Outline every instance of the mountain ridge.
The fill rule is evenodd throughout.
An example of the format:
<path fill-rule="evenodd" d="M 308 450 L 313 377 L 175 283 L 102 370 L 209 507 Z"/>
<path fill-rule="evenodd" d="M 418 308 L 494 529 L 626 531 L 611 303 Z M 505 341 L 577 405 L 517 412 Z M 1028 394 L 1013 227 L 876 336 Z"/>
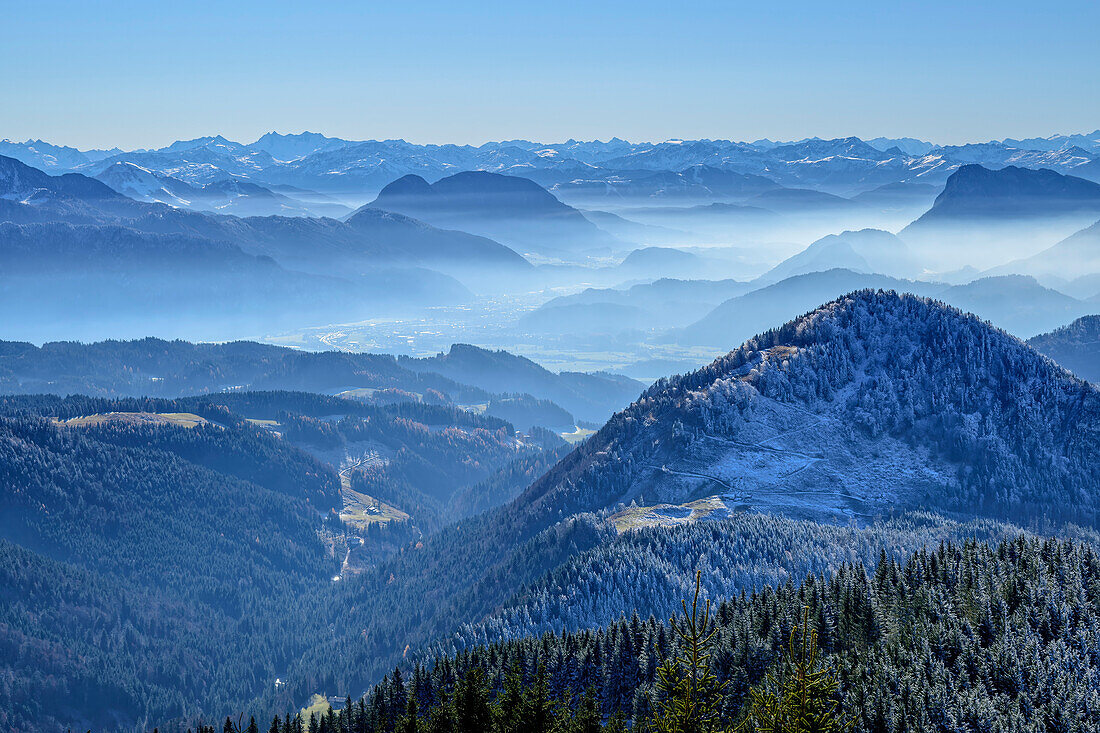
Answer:
<path fill-rule="evenodd" d="M 130 161 L 197 184 L 232 176 L 246 177 L 261 185 L 284 184 L 361 197 L 410 172 L 434 178 L 465 170 L 481 169 L 499 173 L 528 175 L 542 185 L 569 188 L 572 181 L 615 182 L 615 178 L 645 178 L 625 171 L 678 173 L 699 165 L 744 175 L 763 176 L 783 186 L 810 186 L 848 195 L 897 181 L 941 182 L 962 164 L 981 163 L 993 168 L 1011 165 L 1054 168 L 1065 173 L 1077 170 L 1094 180 L 1100 179 L 1100 148 L 1093 134 L 1062 137 L 1056 145 L 1049 139 L 1007 140 L 959 146 L 934 145 L 906 139 L 864 141 L 853 137 L 825 140 L 814 138 L 779 143 L 763 140 L 750 143 L 725 140 L 674 140 L 653 142 L 601 141 L 550 143 L 503 141 L 478 145 L 416 145 L 400 140 L 344 140 L 311 133 L 288 135 L 270 133 L 249 144 L 233 143 L 217 135 L 177 142 L 157 150 L 80 151 L 37 141 L 0 143 L 0 154 L 13 155 L 34 166 L 60 171 L 94 172 L 119 161 Z"/>
<path fill-rule="evenodd" d="M 157 203 L 138 202 L 114 191 L 102 182 L 73 173 L 56 178 L 11 159 L 0 157 L 0 198 L 17 199 L 24 194 L 44 189 L 65 198 L 59 206 L 50 201 L 12 202 L 2 211 L 13 221 L 41 222 L 64 221 L 75 224 L 120 225 L 155 234 L 179 234 L 233 242 L 251 254 L 268 255 L 297 269 L 347 276 L 348 259 L 360 266 L 378 263 L 465 264 L 486 261 L 522 269 L 530 269 L 529 263 L 504 245 L 468 233 L 444 231 L 412 218 L 372 214 L 352 215 L 352 224 L 331 219 L 308 217 L 238 217 L 206 214 Z M 94 194 L 90 197 L 71 196 L 69 191 L 81 192 L 87 188 Z M 328 258 L 317 258 L 318 249 L 328 249 Z M 384 239 L 371 223 L 386 230 Z M 234 181 L 236 185 L 253 185 Z"/>
<path fill-rule="evenodd" d="M 521 497 L 534 507 L 567 506 L 576 511 L 590 511 L 652 492 L 675 504 L 694 497 L 690 483 L 709 480 L 684 478 L 679 489 L 662 489 L 674 475 L 677 450 L 689 455 L 693 432 L 710 424 L 722 430 L 753 431 L 751 405 L 759 401 L 762 419 L 786 422 L 789 429 L 811 430 L 801 412 L 784 408 L 784 402 L 808 399 L 845 400 L 861 428 L 879 436 L 912 429 L 922 421 L 941 426 L 921 435 L 949 456 L 959 454 L 949 443 L 967 429 L 966 409 L 1008 409 L 1017 412 L 1034 400 L 1016 388 L 1002 395 L 992 385 L 981 399 L 965 394 L 972 374 L 993 384 L 1019 369 L 1017 385 L 1037 379 L 1045 399 L 1058 395 L 1057 415 L 1027 416 L 1018 424 L 999 424 L 1005 443 L 997 447 L 968 444 L 966 450 L 991 451 L 1020 470 L 1014 478 L 1004 473 L 1006 467 L 988 463 L 951 476 L 933 454 L 915 454 L 906 459 L 913 470 L 927 460 L 932 472 L 912 484 L 920 494 L 935 485 L 954 498 L 933 497 L 932 506 L 959 509 L 971 495 L 984 512 L 998 512 L 991 485 L 980 484 L 995 477 L 1019 488 L 1019 494 L 1002 500 L 1025 504 L 1041 492 L 1036 465 L 1024 470 L 1021 455 L 1013 452 L 1031 441 L 1024 425 L 1045 435 L 1058 423 L 1059 430 L 1091 445 L 1100 441 L 1100 434 L 1090 433 L 1100 421 L 1100 392 L 1050 363 L 1013 337 L 951 307 L 912 295 L 865 290 L 841 298 L 760 336 L 697 372 L 657 383 Z M 753 502 L 753 491 L 761 491 L 761 501 L 799 509 L 797 504 L 782 504 L 788 497 L 773 494 L 766 476 L 737 472 L 744 461 L 778 451 L 796 457 L 797 474 L 832 456 L 827 450 L 814 457 L 810 443 L 798 449 L 778 447 L 772 430 L 745 441 L 748 458 L 737 458 L 708 482 L 741 504 Z M 1074 496 L 1074 511 L 1100 516 L 1100 473 L 1088 466 L 1087 449 L 1070 441 L 1048 446 L 1053 451 L 1071 450 L 1074 457 L 1067 465 L 1050 464 L 1048 480 L 1067 471 L 1064 497 Z M 840 498 L 827 509 L 844 517 L 846 501 L 867 507 L 906 499 L 885 483 L 877 496 L 874 478 L 834 484 Z M 634 477 L 618 489 L 586 493 L 584 476 L 625 473 Z M 916 395 L 911 386 L 887 381 L 905 379 L 896 369 L 910 361 L 928 391 Z M 912 407 L 867 413 L 860 402 L 881 406 L 913 398 Z M 818 362 L 834 358 L 839 362 L 828 366 L 829 375 L 812 376 Z M 814 427 L 815 440 L 836 450 L 836 442 Z M 742 450 L 733 442 L 704 462 Z M 852 381 L 860 370 L 869 368 L 879 377 Z M 889 333 L 902 340 L 888 351 L 884 347 Z M 718 411 L 704 420 L 708 402 Z M 904 323 L 913 333 L 892 333 Z M 936 399 L 954 400 L 951 410 Z M 846 329 L 858 338 L 841 340 Z M 971 470 L 989 473 L 978 481 Z M 828 483 L 828 470 L 817 479 Z M 1061 424 L 1062 416 L 1078 422 Z M 736 486 L 743 478 L 749 488 Z M 864 468 L 874 474 L 870 460 Z M 853 430 L 840 428 L 850 438 Z"/>
<path fill-rule="evenodd" d="M 936 262 L 939 269 L 951 269 L 970 265 L 985 270 L 1029 258 L 1095 221 L 1100 214 L 1100 183 L 1044 169 L 1031 169 L 1009 166 L 994 170 L 978 165 L 964 165 L 951 175 L 930 209 L 898 233 L 923 260 Z"/>
<path fill-rule="evenodd" d="M 488 236 L 526 249 L 573 250 L 587 248 L 619 246 L 620 242 L 587 219 L 580 211 L 563 203 L 545 189 L 529 179 L 481 171 L 464 171 L 441 179 L 431 184 L 418 175 L 407 175 L 388 184 L 367 207 L 414 216 L 439 226 L 450 227 Z"/>
<path fill-rule="evenodd" d="M 930 210 L 914 223 L 939 218 L 948 219 L 966 217 L 1028 218 L 1082 210 L 1100 212 L 1100 184 L 1080 178 L 1060 174 L 1048 169 L 1033 170 L 1012 166 L 993 171 L 978 164 L 967 164 L 959 168 L 949 179 Z"/>

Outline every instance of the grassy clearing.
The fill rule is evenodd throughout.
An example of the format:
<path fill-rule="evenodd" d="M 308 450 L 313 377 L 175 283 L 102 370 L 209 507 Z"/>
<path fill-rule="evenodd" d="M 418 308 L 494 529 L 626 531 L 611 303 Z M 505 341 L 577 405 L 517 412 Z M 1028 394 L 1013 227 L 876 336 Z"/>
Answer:
<path fill-rule="evenodd" d="M 339 392 L 334 396 L 347 399 L 364 398 L 369 398 L 376 392 L 380 390 L 373 388 L 358 388 Z"/>
<path fill-rule="evenodd" d="M 633 506 L 614 514 L 609 518 L 619 533 L 634 529 L 649 527 L 671 527 L 706 519 L 721 519 L 729 515 L 729 509 L 720 496 L 711 496 L 681 505 L 661 504 L 641 507 Z"/>
<path fill-rule="evenodd" d="M 595 430 L 575 426 L 575 430 L 571 432 L 559 433 L 562 438 L 572 445 L 576 445 L 595 433 Z"/>
<path fill-rule="evenodd" d="M 377 501 L 374 497 L 352 490 L 346 478 L 342 477 L 343 491 L 342 489 L 343 505 L 340 515 L 341 520 L 360 528 L 364 528 L 374 523 L 384 524 L 393 521 L 404 521 L 409 519 L 409 515 L 397 508 L 386 503 Z"/>
<path fill-rule="evenodd" d="M 311 714 L 315 714 L 319 718 L 326 715 L 331 706 L 329 704 L 327 698 L 319 694 L 312 694 L 309 705 L 301 710 L 302 719 L 308 724 Z"/>
<path fill-rule="evenodd" d="M 209 424 L 206 419 L 192 413 L 156 413 L 134 412 L 112 412 L 78 417 L 65 420 L 57 420 L 57 424 L 69 427 L 85 427 L 98 425 L 110 422 L 118 422 L 136 424 L 169 424 L 187 428 L 192 428 L 202 424 Z"/>

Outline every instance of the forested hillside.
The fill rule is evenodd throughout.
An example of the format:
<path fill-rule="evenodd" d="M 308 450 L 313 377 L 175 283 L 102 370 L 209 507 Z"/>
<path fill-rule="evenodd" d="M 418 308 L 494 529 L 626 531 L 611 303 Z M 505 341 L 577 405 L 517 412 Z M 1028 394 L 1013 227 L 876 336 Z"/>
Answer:
<path fill-rule="evenodd" d="M 385 388 L 393 387 L 419 393 L 431 388 L 445 393 L 455 391 L 457 399 L 487 399 L 486 391 L 462 391 L 458 384 L 434 374 L 419 375 L 399 366 L 391 355 L 351 354 L 336 352 L 312 353 L 252 342 L 204 343 L 148 338 L 134 341 L 106 341 L 88 344 L 73 342 L 49 342 L 40 347 L 24 342 L 0 342 L 0 385 L 6 393 L 77 393 L 101 396 L 142 396 L 171 397 L 222 391 L 229 388 L 294 389 L 323 392 L 360 387 Z"/>
<path fill-rule="evenodd" d="M 520 427 L 572 427 L 574 418 L 600 422 L 632 401 L 644 386 L 633 379 L 606 373 L 552 372 L 528 359 L 508 353 L 455 344 L 448 354 L 418 359 L 381 354 L 329 351 L 313 352 L 246 341 L 203 343 L 147 338 L 134 341 L 48 342 L 39 347 L 26 342 L 0 341 L 0 393 L 29 394 L 38 393 L 170 397 L 239 390 L 297 390 L 332 394 L 345 392 L 359 400 L 380 404 L 406 400 L 484 407 Z"/>
<path fill-rule="evenodd" d="M 209 703 L 240 706 L 279 673 L 319 629 L 305 600 L 312 589 L 327 582 L 337 564 L 317 533 L 323 516 L 339 505 L 339 481 L 334 471 L 267 434 L 233 426 L 112 423 L 62 424 L 22 411 L 0 419 L 0 548 L 4 570 L 0 655 L 5 682 L 0 688 L 0 728 L 16 730 L 129 727 L 146 719 L 198 715 Z"/>
<path fill-rule="evenodd" d="M 1085 316 L 1064 327 L 1028 340 L 1028 344 L 1038 351 L 1048 356 L 1083 379 L 1096 383 L 1100 382 L 1100 316 Z"/>
<path fill-rule="evenodd" d="M 427 532 L 511 499 L 562 454 L 518 437 L 509 423 L 450 407 L 413 402 L 379 405 L 307 393 L 237 392 L 176 399 L 0 396 L 0 552 L 4 574 L 0 645 L 9 651 L 0 664 L 0 730 L 49 730 L 72 725 L 100 730 L 141 728 L 146 720 L 193 720 L 209 709 L 239 708 L 286 673 L 292 660 L 328 637 L 334 616 L 356 619 L 353 595 L 340 596 L 338 580 L 366 570 Z"/>
<path fill-rule="evenodd" d="M 692 646 L 666 622 L 632 615 L 601 629 L 532 636 L 406 664 L 391 673 L 361 701 L 317 719 L 301 721 L 322 733 L 341 731 L 598 731 L 606 720 L 608 729 L 673 730 L 772 730 L 754 694 L 766 697 L 778 690 L 806 689 L 816 710 L 838 709 L 823 721 L 855 731 L 1088 731 L 1100 726 L 1100 665 L 1094 652 L 1100 640 L 1100 558 L 1089 544 L 1021 536 L 994 545 L 977 542 L 944 543 L 899 560 L 884 552 L 873 571 L 858 563 L 845 563 L 829 574 L 815 574 L 718 601 L 711 618 L 714 635 L 698 646 L 710 655 L 697 668 L 681 667 L 681 673 L 709 672 L 714 680 L 700 685 L 694 698 L 670 686 L 664 664 L 673 658 L 690 665 Z M 692 718 L 670 712 L 669 699 L 694 699 L 696 721 L 712 708 L 717 716 L 709 728 L 667 727 Z M 797 662 L 807 671 L 835 677 L 836 685 L 798 688 Z M 808 629 L 822 655 L 817 660 L 798 656 Z M 289 733 L 299 721 L 277 715 L 270 730 Z"/>
<path fill-rule="evenodd" d="M 665 617 L 678 611 L 682 597 L 692 589 L 695 566 L 703 567 L 702 587 L 713 598 L 723 598 L 801 580 L 809 574 L 828 575 L 838 571 L 846 563 L 858 562 L 872 570 L 883 556 L 903 559 L 919 548 L 968 539 L 996 542 L 1017 536 L 1021 530 L 1013 525 L 988 520 L 952 521 L 936 515 L 918 512 L 863 526 L 837 526 L 758 513 L 738 512 L 726 519 L 693 522 L 669 527 L 648 527 L 624 531 L 609 542 L 582 553 L 515 595 L 485 619 L 469 624 L 438 645 L 438 649 L 460 649 L 541 634 L 549 630 L 557 633 L 609 625 L 632 612 L 643 616 Z M 1095 534 L 1085 529 L 1083 536 L 1093 538 Z"/>

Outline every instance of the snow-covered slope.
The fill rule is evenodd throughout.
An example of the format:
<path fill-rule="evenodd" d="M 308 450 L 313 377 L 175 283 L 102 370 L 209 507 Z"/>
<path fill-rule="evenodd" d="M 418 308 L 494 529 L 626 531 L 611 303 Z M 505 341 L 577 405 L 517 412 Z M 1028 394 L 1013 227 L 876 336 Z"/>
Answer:
<path fill-rule="evenodd" d="M 852 293 L 758 337 L 695 373 L 659 382 L 516 500 L 532 516 L 562 515 L 605 508 L 664 505 L 672 512 L 692 501 L 708 500 L 712 517 L 743 508 L 840 521 L 865 520 L 914 506 L 969 515 L 1089 520 L 1100 514 L 1100 393 L 1007 334 L 943 304 L 914 296 L 871 290 Z"/>
<path fill-rule="evenodd" d="M 1070 147 L 1077 147 L 1085 150 L 1095 155 L 1100 155 L 1100 128 L 1092 133 L 1064 135 L 1060 134 L 1042 138 L 1029 138 L 1021 140 L 1007 139 L 1003 141 L 1005 145 L 1020 149 L 1035 150 L 1055 151 Z"/>
<path fill-rule="evenodd" d="M 53 199 L 69 199 L 75 201 L 83 199 L 98 201 L 113 199 L 124 199 L 117 192 L 99 181 L 77 174 L 51 175 L 13 158 L 0 156 L 0 199 L 16 202 L 24 202 L 33 197 L 47 196 Z"/>
<path fill-rule="evenodd" d="M 193 185 L 128 162 L 118 162 L 99 173 L 95 178 L 128 197 L 141 202 L 166 204 L 173 207 L 241 216 L 315 216 L 309 204 L 241 179 L 223 179 L 200 185 Z M 336 207 L 337 211 L 348 211 L 342 207 Z"/>
<path fill-rule="evenodd" d="M 295 161 L 315 153 L 333 150 L 348 146 L 351 142 L 335 138 L 330 138 L 317 133 L 305 132 L 298 134 L 282 135 L 273 131 L 264 135 L 247 147 L 268 152 L 276 161 L 287 162 Z"/>
<path fill-rule="evenodd" d="M 138 201 L 163 203 L 176 207 L 190 207 L 204 197 L 200 189 L 181 181 L 128 162 L 120 162 L 112 165 L 95 176 L 96 179 L 106 184 L 116 191 Z"/>

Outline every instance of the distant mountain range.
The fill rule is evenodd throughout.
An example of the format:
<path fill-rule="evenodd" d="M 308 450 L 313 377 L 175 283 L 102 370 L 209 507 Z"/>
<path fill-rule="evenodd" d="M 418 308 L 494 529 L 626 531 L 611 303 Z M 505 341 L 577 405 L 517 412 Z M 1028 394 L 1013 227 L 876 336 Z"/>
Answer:
<path fill-rule="evenodd" d="M 475 146 L 410 144 L 403 141 L 350 141 L 309 133 L 286 135 L 269 133 L 253 143 L 242 144 L 217 136 L 181 141 L 157 150 L 81 152 L 36 141 L 0 143 L 0 152 L 51 173 L 78 172 L 97 177 L 139 201 L 159 201 L 176 207 L 242 215 L 347 215 L 347 205 L 368 203 L 440 226 L 480 234 L 520 249 L 588 250 L 622 248 L 623 242 L 660 240 L 660 233 L 637 228 L 636 222 L 688 229 L 676 213 L 694 218 L 703 239 L 723 230 L 775 227 L 775 215 L 842 217 L 843 226 L 899 227 L 916 218 L 905 234 L 917 250 L 946 227 L 1001 213 L 1027 219 L 1029 210 L 1072 217 L 1077 225 L 1061 233 L 1062 238 L 1088 224 L 1078 219 L 1095 210 L 1087 180 L 1100 181 L 1100 133 L 943 147 L 912 140 L 809 139 L 795 142 L 666 141 L 658 143 L 631 143 L 621 140 L 552 144 L 512 141 Z M 617 227 L 606 214 L 593 226 L 566 207 L 570 202 L 590 207 L 643 207 Z M 999 248 L 1003 256 L 976 263 L 981 270 L 1030 253 L 1022 244 Z M 950 178 L 953 182 L 926 214 L 928 202 Z M 729 209 L 683 209 L 699 205 L 721 204 Z"/>
<path fill-rule="evenodd" d="M 594 335 L 609 340 L 630 338 L 652 344 L 674 344 L 682 348 L 720 351 L 770 327 L 805 313 L 817 303 L 856 289 L 875 288 L 934 297 L 976 315 L 1023 339 L 1060 326 L 1083 315 L 1100 312 L 1100 299 L 1078 298 L 1044 285 L 1031 276 L 1005 275 L 978 277 L 954 285 L 929 279 L 909 279 L 882 273 L 913 271 L 905 245 L 888 232 L 867 230 L 826 237 L 754 281 L 666 279 L 619 288 L 590 288 L 573 295 L 555 297 L 518 319 L 512 327 L 517 333 L 557 338 L 566 344 L 584 344 Z"/>
<path fill-rule="evenodd" d="M 1038 218 L 1052 218 L 1067 214 L 1083 213 L 1090 216 L 1100 216 L 1100 183 L 1094 182 L 1044 169 L 1035 170 L 1013 166 L 992 170 L 977 164 L 969 164 L 962 167 L 948 178 L 944 190 L 937 198 L 929 211 L 913 223 L 912 229 L 935 222 L 984 218 L 1000 220 L 1024 220 Z"/>
<path fill-rule="evenodd" d="M 1100 217 L 1097 222 L 1088 227 L 1077 232 L 1033 256 L 1011 262 L 996 269 L 995 272 L 1027 273 L 1042 278 L 1051 279 L 1067 284 L 1074 279 L 1091 275 L 1100 275 Z M 1091 291 L 1080 294 L 1085 295 L 1100 291 L 1100 287 L 1096 287 Z"/>
<path fill-rule="evenodd" d="M 624 277 L 645 277 L 657 272 L 666 278 L 703 278 L 716 272 L 715 262 L 706 256 L 676 248 L 651 246 L 637 249 L 630 252 L 617 267 Z"/>
<path fill-rule="evenodd" d="M 298 195 L 307 195 L 305 201 L 290 197 L 242 179 L 226 179 L 201 185 L 192 185 L 180 180 L 142 168 L 132 163 L 120 161 L 95 176 L 114 190 L 138 201 L 166 204 L 175 207 L 242 216 L 266 216 L 270 215 L 293 216 L 343 216 L 351 212 L 349 208 L 334 201 L 328 202 L 309 197 L 305 191 Z"/>
<path fill-rule="evenodd" d="M 525 269 L 529 266 L 524 259 L 503 245 L 467 233 L 443 231 L 411 218 L 363 208 L 342 222 L 326 218 L 284 217 L 219 217 L 178 209 L 159 203 L 138 202 L 111 189 L 101 182 L 76 173 L 53 177 L 12 159 L 0 157 L 0 217 L 17 223 L 56 222 L 96 225 L 115 224 L 146 232 L 185 234 L 232 242 L 248 252 L 275 257 L 281 261 L 333 273 L 346 273 L 348 264 L 362 266 L 396 262 L 440 265 L 488 263 Z"/>
<path fill-rule="evenodd" d="M 749 174 L 701 164 L 688 167 L 681 171 L 623 170 L 611 170 L 595 167 L 579 170 L 576 178 L 560 182 L 556 170 L 532 172 L 527 177 L 548 183 L 550 192 L 564 200 L 586 202 L 592 205 L 615 206 L 651 203 L 655 200 L 663 201 L 739 200 L 780 187 L 776 182 L 762 175 Z"/>
<path fill-rule="evenodd" d="M 771 190 L 755 195 L 746 201 L 747 205 L 763 208 L 780 213 L 805 212 L 830 212 L 840 209 L 854 208 L 855 204 L 849 199 L 822 191 L 800 188 L 784 188 Z"/>
<path fill-rule="evenodd" d="M 432 182 L 411 173 L 392 182 L 371 202 L 339 220 L 306 216 L 237 217 L 197 211 L 181 203 L 240 210 L 253 201 L 292 201 L 281 193 L 239 179 L 195 185 L 129 163 L 113 162 L 100 177 L 144 200 L 136 200 L 78 172 L 53 176 L 9 158 L 0 157 L 0 219 L 6 220 L 0 254 L 13 281 L 4 296 L 11 309 L 45 286 L 59 295 L 10 333 L 30 337 L 43 319 L 54 323 L 102 322 L 102 329 L 116 328 L 125 311 L 160 319 L 116 335 L 139 335 L 163 328 L 175 311 L 205 317 L 220 307 L 214 293 L 223 292 L 250 332 L 260 331 L 263 317 L 353 320 L 371 308 L 384 313 L 461 302 L 481 283 L 507 273 L 514 282 L 551 281 L 566 271 L 538 270 L 503 241 L 542 257 L 602 257 L 601 268 L 569 272 L 592 283 L 668 275 L 690 278 L 723 276 L 729 265 L 699 254 L 659 246 L 633 249 L 616 268 L 604 265 L 609 255 L 632 247 L 594 224 L 595 219 L 644 234 L 647 226 L 609 214 L 581 213 L 528 178 L 469 170 Z M 1024 338 L 1093 312 L 1091 282 L 1068 286 L 1070 276 L 1100 273 L 1100 254 L 1093 258 L 1095 222 L 1100 215 L 1100 184 L 1050 171 L 1011 166 L 995 170 L 967 163 L 952 173 L 931 208 L 898 235 L 871 229 L 826 236 L 770 270 L 726 304 L 699 297 L 694 308 L 683 306 L 690 299 L 628 302 L 613 296 L 598 302 L 552 302 L 523 318 L 516 327 L 542 338 L 680 328 L 669 336 L 679 345 L 723 348 L 845 291 L 877 286 L 935 296 L 974 312 Z M 635 208 L 631 217 L 761 227 L 845 211 L 856 217 L 899 196 L 903 207 L 931 193 L 924 183 L 893 183 L 849 199 L 818 190 L 774 186 L 748 197 L 747 202 Z M 944 276 L 945 283 L 985 279 L 955 288 L 914 278 L 938 279 L 932 268 L 1009 260 L 1019 250 L 1033 254 L 991 269 L 977 268 L 967 277 Z M 713 186 L 760 181 L 698 165 L 690 175 Z M 1080 221 L 1093 225 L 1036 256 L 1037 241 Z M 219 138 L 155 153 L 239 151 L 243 148 Z M 188 274 L 190 297 L 174 301 L 159 298 L 183 272 Z M 344 149 L 327 139 L 310 138 L 280 151 L 281 156 L 317 144 L 330 152 Z M 193 333 L 169 329 L 160 333 L 184 337 Z M 89 276 L 83 282 L 75 272 L 78 265 Z M 1037 275 L 1041 281 L 1002 275 Z M 65 335 L 47 329 L 46 338 Z"/>
<path fill-rule="evenodd" d="M 534 272 L 529 262 L 506 246 L 465 232 L 443 230 L 399 214 L 363 208 L 342 222 L 332 218 L 224 216 L 129 198 L 96 179 L 74 173 L 55 176 L 0 155 L 0 238 L 0 297 L 9 325 L 6 335 L 42 340 L 80 335 L 87 339 L 154 334 L 211 338 L 264 333 L 296 323 L 362 318 L 368 315 L 415 312 L 427 306 L 467 302 L 473 295 L 454 275 L 476 284 L 486 274 Z M 230 208 L 241 209 L 244 201 L 280 195 L 241 181 L 189 189 L 132 167 L 113 169 L 128 181 L 162 187 L 149 193 L 210 196 L 216 190 L 232 198 Z M 26 308 L 42 292 L 54 293 L 41 307 Z M 197 327 L 200 319 L 210 324 L 209 332 Z"/>
<path fill-rule="evenodd" d="M 1044 286 L 1030 276 L 1010 275 L 985 277 L 963 284 L 955 285 L 937 293 L 935 297 L 963 310 L 976 314 L 1018 337 L 1025 338 L 1069 322 L 1082 315 L 1098 312 L 1097 306 Z"/>
<path fill-rule="evenodd" d="M 695 321 L 722 302 L 752 289 L 752 284 L 731 280 L 686 280 L 663 278 L 650 283 L 640 283 L 624 289 L 602 288 L 589 288 L 579 293 L 553 298 L 535 310 L 523 316 L 515 326 L 521 330 L 532 329 L 538 332 L 565 336 L 601 333 L 617 333 L 626 329 L 666 329 Z"/>
<path fill-rule="evenodd" d="M 214 136 L 176 142 L 158 150 L 81 151 L 38 141 L 0 142 L 0 153 L 53 173 L 75 171 L 97 175 L 116 163 L 130 163 L 196 186 L 237 177 L 263 186 L 284 185 L 343 196 L 360 204 L 393 180 L 412 173 L 432 181 L 468 169 L 529 177 L 566 198 L 690 198 L 717 200 L 730 196 L 747 197 L 770 185 L 814 188 L 847 195 L 902 181 L 941 184 L 959 166 L 974 162 L 994 169 L 1010 165 L 1049 169 L 1100 180 L 1100 133 L 946 146 L 909 139 L 863 141 L 854 137 L 825 140 L 814 138 L 795 142 L 698 140 L 630 143 L 622 140 L 584 142 L 571 140 L 554 144 L 517 140 L 480 145 L 415 145 L 401 140 L 351 141 L 310 133 L 294 135 L 267 134 L 251 144 L 242 144 Z"/>
<path fill-rule="evenodd" d="M 492 351 L 465 344 L 453 344 L 448 352 L 422 358 L 399 357 L 398 364 L 417 373 L 436 373 L 460 383 L 472 385 L 493 393 L 527 393 L 557 403 L 577 417 L 589 422 L 600 422 L 638 396 L 644 385 L 630 378 L 602 372 L 591 373 L 569 372 L 553 373 L 529 359 L 503 351 Z"/>
<path fill-rule="evenodd" d="M 393 258 L 377 258 L 377 266 L 350 273 L 314 269 L 311 274 L 287 268 L 293 257 L 272 260 L 273 245 L 286 239 L 240 236 L 254 229 L 239 219 L 211 217 L 131 200 L 96 180 L 75 173 L 53 177 L 12 159 L 0 157 L 0 221 L 0 277 L 0 309 L 5 315 L 7 336 L 44 339 L 82 335 L 93 338 L 154 331 L 168 335 L 198 334 L 197 320 L 208 322 L 207 338 L 225 337 L 239 332 L 263 332 L 267 327 L 302 318 L 330 319 L 336 314 L 367 313 L 366 309 L 407 308 L 412 302 L 458 303 L 472 297 L 468 290 L 452 278 L 426 270 L 393 267 Z M 323 222 L 287 218 L 285 222 Z M 258 220 L 270 229 L 273 220 Z M 354 275 L 356 281 L 334 275 Z"/>
<path fill-rule="evenodd" d="M 797 275 L 751 290 L 723 302 L 697 321 L 683 328 L 670 333 L 669 338 L 680 344 L 704 345 L 723 350 L 777 324 L 786 322 L 843 293 L 866 288 L 872 288 L 929 295 L 943 289 L 940 285 L 894 278 L 879 274 L 867 274 L 839 268 Z"/>
<path fill-rule="evenodd" d="M 898 182 L 886 184 L 853 196 L 852 200 L 864 206 L 880 207 L 889 210 L 899 210 L 906 211 L 914 209 L 925 211 L 932 203 L 942 188 L 928 183 L 914 182 Z"/>

